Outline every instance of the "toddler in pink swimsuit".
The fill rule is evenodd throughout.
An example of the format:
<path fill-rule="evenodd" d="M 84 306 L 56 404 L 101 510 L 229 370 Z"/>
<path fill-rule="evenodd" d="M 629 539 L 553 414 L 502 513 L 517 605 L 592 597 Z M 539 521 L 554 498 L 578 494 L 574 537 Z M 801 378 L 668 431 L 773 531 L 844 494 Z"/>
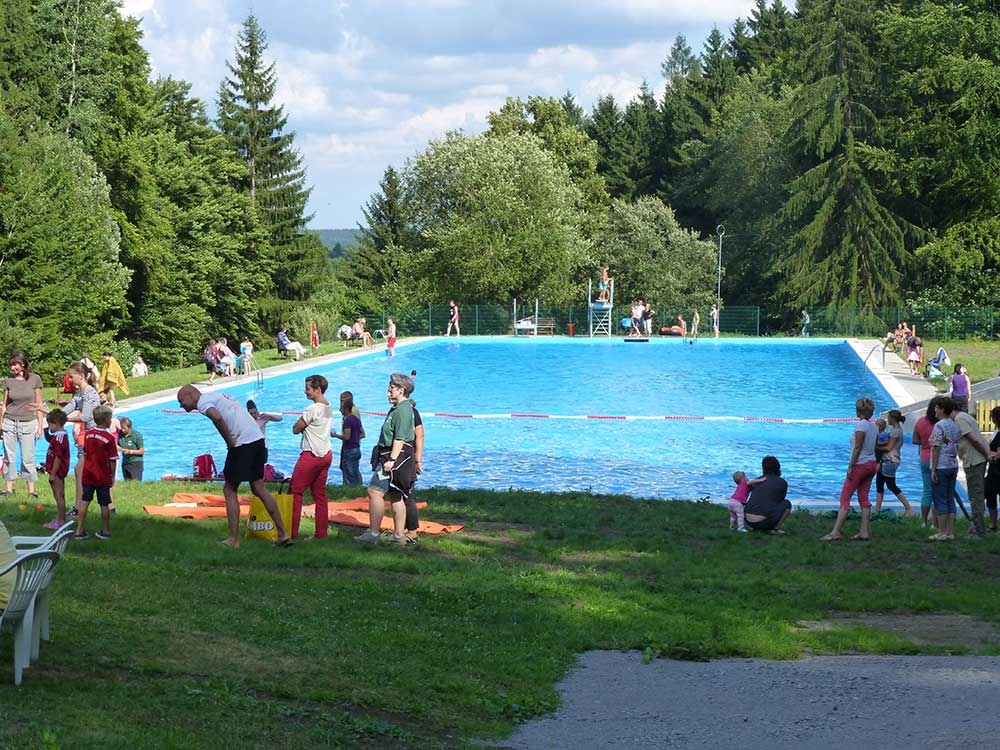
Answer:
<path fill-rule="evenodd" d="M 734 529 L 740 532 L 747 532 L 745 525 L 745 506 L 748 500 L 751 488 L 751 484 L 744 471 L 736 471 L 733 475 L 733 480 L 737 486 L 728 503 L 730 519 L 730 529 Z"/>

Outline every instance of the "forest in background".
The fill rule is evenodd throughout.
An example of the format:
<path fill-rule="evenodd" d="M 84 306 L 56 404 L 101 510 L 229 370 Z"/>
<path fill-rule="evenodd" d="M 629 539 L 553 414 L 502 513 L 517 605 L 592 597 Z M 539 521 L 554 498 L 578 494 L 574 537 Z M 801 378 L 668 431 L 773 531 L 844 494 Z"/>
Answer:
<path fill-rule="evenodd" d="M 723 299 L 729 305 L 760 305 L 777 325 L 804 306 L 994 305 L 1000 273 L 1000 1 L 800 0 L 794 8 L 760 0 L 749 16 L 711 34 L 698 52 L 679 36 L 665 53 L 660 81 L 647 83 L 631 102 L 604 97 L 587 113 L 572 96 L 512 98 L 491 114 L 484 134 L 448 133 L 402 165 L 389 166 L 366 207 L 356 242 L 343 257 L 331 258 L 317 233 L 307 231 L 309 186 L 286 114 L 273 101 L 278 71 L 267 55 L 267 36 L 253 17 L 246 20 L 211 111 L 182 80 L 152 77 L 138 21 L 120 18 L 117 0 L 8 0 L 0 6 L 0 289 L 0 348 L 25 348 L 36 362 L 60 368 L 82 348 L 141 351 L 151 363 L 166 363 L 197 353 L 208 335 L 269 337 L 277 323 L 320 319 L 329 326 L 364 312 L 407 309 L 447 301 L 499 303 L 538 296 L 553 304 L 579 303 L 602 264 L 610 265 L 621 301 L 640 295 L 661 306 L 703 304 L 715 298 L 716 225 L 725 224 Z"/>

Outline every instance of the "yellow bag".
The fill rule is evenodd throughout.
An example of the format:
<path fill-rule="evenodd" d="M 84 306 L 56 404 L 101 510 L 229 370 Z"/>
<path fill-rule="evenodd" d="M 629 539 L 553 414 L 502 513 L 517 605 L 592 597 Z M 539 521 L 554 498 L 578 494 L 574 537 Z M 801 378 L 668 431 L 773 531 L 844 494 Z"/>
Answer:
<path fill-rule="evenodd" d="M 246 526 L 246 537 L 262 539 L 272 542 L 277 542 L 277 529 L 262 500 L 255 496 L 252 500 Z M 284 489 L 284 482 L 277 493 L 273 494 L 282 520 L 287 533 L 291 534 L 291 523 L 293 512 L 293 499 L 291 494 L 283 493 L 279 490 Z"/>

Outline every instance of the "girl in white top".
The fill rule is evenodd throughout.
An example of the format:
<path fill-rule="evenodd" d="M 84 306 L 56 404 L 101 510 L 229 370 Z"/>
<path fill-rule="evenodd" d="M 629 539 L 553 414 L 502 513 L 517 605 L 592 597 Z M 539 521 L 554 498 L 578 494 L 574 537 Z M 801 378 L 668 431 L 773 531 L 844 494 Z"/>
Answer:
<path fill-rule="evenodd" d="M 826 535 L 821 537 L 821 541 L 833 541 L 841 539 L 841 532 L 850 510 L 851 497 L 856 491 L 862 516 L 860 532 L 851 539 L 858 541 L 867 541 L 870 537 L 869 525 L 871 510 L 869 498 L 870 487 L 877 468 L 875 457 L 875 448 L 878 432 L 877 426 L 871 420 L 874 410 L 874 402 L 867 397 L 856 400 L 856 414 L 858 421 L 854 423 L 851 440 L 851 454 L 840 496 L 840 506 L 833 529 Z"/>
<path fill-rule="evenodd" d="M 332 457 L 330 434 L 333 412 L 324 394 L 328 386 L 328 380 L 320 375 L 310 375 L 305 380 L 305 395 L 312 402 L 292 428 L 293 433 L 301 435 L 301 452 L 292 474 L 291 491 L 293 498 L 293 514 L 291 534 L 293 539 L 298 537 L 301 518 L 303 493 L 309 488 L 315 505 L 315 539 L 325 538 L 328 533 L 328 505 L 325 490 Z"/>

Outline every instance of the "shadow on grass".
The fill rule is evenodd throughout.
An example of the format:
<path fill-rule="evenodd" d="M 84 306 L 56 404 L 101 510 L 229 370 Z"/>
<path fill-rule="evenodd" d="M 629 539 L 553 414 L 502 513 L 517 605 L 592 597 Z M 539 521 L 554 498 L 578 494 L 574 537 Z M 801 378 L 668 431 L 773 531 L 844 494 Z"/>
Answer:
<path fill-rule="evenodd" d="M 1000 623 L 1000 601 L 982 594 L 1000 560 L 998 542 L 930 545 L 917 524 L 874 524 L 872 544 L 821 545 L 816 540 L 831 523 L 803 512 L 792 515 L 786 537 L 730 533 L 725 509 L 705 503 L 652 501 L 581 494 L 421 490 L 430 520 L 465 523 L 468 532 L 423 539 L 415 548 L 361 547 L 349 541 L 357 529 L 338 530 L 329 540 L 282 550 L 250 541 L 238 552 L 217 546 L 225 521 L 194 522 L 148 517 L 140 505 L 167 502 L 175 491 L 198 491 L 189 484 L 151 483 L 122 489 L 111 542 L 74 543 L 57 572 L 52 607 L 53 638 L 18 690 L 0 688 L 0 714 L 19 718 L 0 727 L 0 745 L 41 746 L 46 735 L 59 747 L 261 747 L 298 743 L 310 747 L 452 747 L 479 738 L 503 738 L 517 722 L 556 709 L 556 685 L 582 650 L 638 649 L 650 658 L 797 657 L 805 653 L 911 653 L 940 651 L 873 628 L 843 626 L 820 632 L 805 631 L 796 624 L 838 613 L 902 610 L 963 613 Z M 0 516 L 13 533 L 37 533 L 48 512 L 21 511 L 0 505 Z M 0 679 L 10 679 L 10 638 L 0 641 Z M 330 488 L 334 500 L 354 496 L 357 490 Z M 96 714 L 85 697 L 100 695 L 104 712 Z"/>

